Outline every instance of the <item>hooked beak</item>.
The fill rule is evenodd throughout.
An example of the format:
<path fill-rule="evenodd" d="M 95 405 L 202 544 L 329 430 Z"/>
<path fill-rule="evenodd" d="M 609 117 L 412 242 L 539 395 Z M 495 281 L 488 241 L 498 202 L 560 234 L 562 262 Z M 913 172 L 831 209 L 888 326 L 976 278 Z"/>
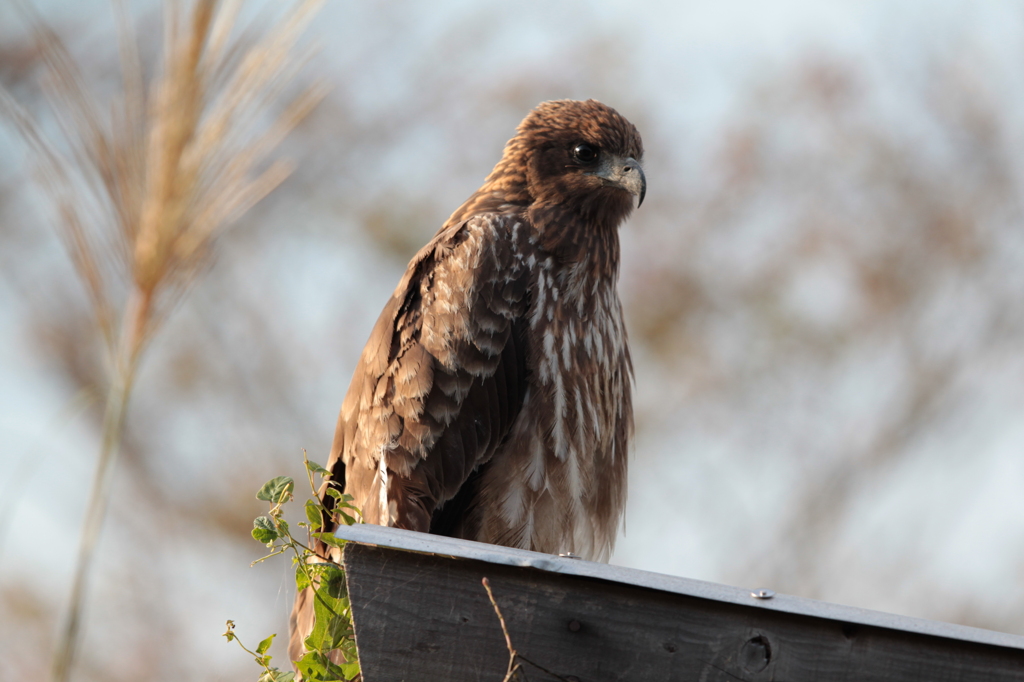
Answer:
<path fill-rule="evenodd" d="M 602 178 L 605 184 L 616 186 L 629 192 L 638 198 L 637 208 L 643 203 L 646 191 L 646 178 L 640 163 L 631 157 L 624 158 L 609 155 L 592 175 Z"/>

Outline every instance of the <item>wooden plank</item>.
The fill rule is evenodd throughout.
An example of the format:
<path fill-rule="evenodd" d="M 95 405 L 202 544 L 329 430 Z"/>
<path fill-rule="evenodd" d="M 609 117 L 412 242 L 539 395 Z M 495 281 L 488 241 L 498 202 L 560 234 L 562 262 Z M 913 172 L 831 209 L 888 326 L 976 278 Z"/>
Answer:
<path fill-rule="evenodd" d="M 340 527 L 336 534 L 340 538 L 361 543 L 426 553 L 480 560 L 489 563 L 533 568 L 544 571 L 598 579 L 760 609 L 772 610 L 848 623 L 1014 648 L 1024 651 L 1024 637 L 1016 635 L 960 625 L 914 618 L 830 603 L 779 593 L 770 599 L 755 599 L 750 589 L 746 589 L 639 570 L 470 541 L 366 524 Z"/>
<path fill-rule="evenodd" d="M 469 559 L 439 556 L 349 542 L 343 552 L 365 682 L 502 680 L 509 658 L 497 618 L 480 581 L 488 576 L 518 652 L 567 679 L 589 682 L 608 680 L 714 680 L 868 681 L 925 680 L 937 682 L 994 682 L 1024 679 L 1024 651 L 1015 648 L 847 622 L 667 592 L 629 584 Z M 527 667 L 530 681 L 556 679 Z"/>

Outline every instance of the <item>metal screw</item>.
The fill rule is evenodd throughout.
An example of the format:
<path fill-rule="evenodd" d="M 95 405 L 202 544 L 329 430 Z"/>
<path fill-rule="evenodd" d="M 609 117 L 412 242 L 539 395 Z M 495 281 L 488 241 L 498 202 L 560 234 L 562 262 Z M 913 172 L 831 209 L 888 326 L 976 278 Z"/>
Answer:
<path fill-rule="evenodd" d="M 750 593 L 755 598 L 765 600 L 773 598 L 775 596 L 775 592 L 769 589 L 765 589 L 761 588 Z"/>
<path fill-rule="evenodd" d="M 571 552 L 566 552 L 568 553 L 560 553 L 558 556 L 560 557 L 574 559 L 581 559 L 581 557 Z"/>

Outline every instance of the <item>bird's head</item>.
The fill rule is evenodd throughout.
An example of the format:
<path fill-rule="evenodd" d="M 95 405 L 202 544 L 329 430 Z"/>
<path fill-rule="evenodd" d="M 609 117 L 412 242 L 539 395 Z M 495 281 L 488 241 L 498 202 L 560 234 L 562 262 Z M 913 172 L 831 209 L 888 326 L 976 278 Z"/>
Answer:
<path fill-rule="evenodd" d="M 632 210 L 634 196 L 642 204 L 646 190 L 646 181 L 642 165 L 643 145 L 636 127 L 610 107 L 596 101 L 557 100 L 542 103 L 527 115 L 506 147 L 504 155 L 492 176 L 511 175 L 523 185 L 532 209 L 556 208 L 574 213 L 589 221 L 598 220 L 615 228 Z"/>

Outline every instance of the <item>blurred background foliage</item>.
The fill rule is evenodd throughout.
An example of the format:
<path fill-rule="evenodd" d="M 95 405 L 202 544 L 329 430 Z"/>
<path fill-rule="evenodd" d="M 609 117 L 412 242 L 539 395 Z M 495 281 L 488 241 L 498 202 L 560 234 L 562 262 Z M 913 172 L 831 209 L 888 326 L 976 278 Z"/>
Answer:
<path fill-rule="evenodd" d="M 328 3 L 308 37 L 322 48 L 302 78 L 327 80 L 332 92 L 283 146 L 297 171 L 218 242 L 207 274 L 166 323 L 140 370 L 91 593 L 79 680 L 236 679 L 252 665 L 218 637 L 229 617 L 248 642 L 285 629 L 292 596 L 289 566 L 246 567 L 263 549 L 249 537 L 259 485 L 276 475 L 302 476 L 302 447 L 322 462 L 352 369 L 373 322 L 412 254 L 485 177 L 523 114 L 543 99 L 595 97 L 636 122 L 645 139 L 649 199 L 623 229 L 622 293 L 636 365 L 638 425 L 626 523 L 613 563 L 1024 634 L 1024 230 L 1022 226 L 1024 4 L 956 1 L 723 3 L 525 3 L 513 11 L 503 4 L 451 0 L 439 3 Z M 9 127 L 0 127 L 0 649 L 10 680 L 43 677 L 66 594 L 102 421 L 103 349 L 87 300 L 56 232 L 54 210 L 36 184 L 28 151 Z M 114 26 L 107 0 L 39 0 L 40 15 L 64 38 L 101 102 L 119 78 Z M 0 5 L 0 82 L 49 127 L 40 57 L 16 11 Z M 154 66 L 161 28 L 158 2 L 131 3 L 148 69 Z"/>

